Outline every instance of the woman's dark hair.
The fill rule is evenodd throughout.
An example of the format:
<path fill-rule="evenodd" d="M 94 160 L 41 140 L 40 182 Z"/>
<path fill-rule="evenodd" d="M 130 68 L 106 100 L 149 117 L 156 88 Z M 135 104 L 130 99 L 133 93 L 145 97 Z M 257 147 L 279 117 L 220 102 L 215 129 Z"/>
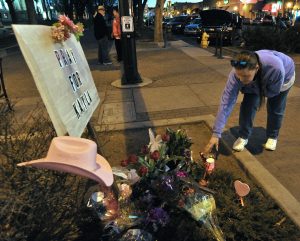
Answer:
<path fill-rule="evenodd" d="M 118 6 L 114 6 L 113 9 L 114 10 L 117 12 L 119 12 Z"/>
<path fill-rule="evenodd" d="M 255 69 L 258 64 L 259 64 L 259 60 L 255 52 L 247 51 L 243 51 L 235 55 L 232 61 L 232 64 L 234 68 L 240 69 L 247 68 L 251 70 Z M 234 65 L 235 64 L 237 65 Z"/>
<path fill-rule="evenodd" d="M 237 63 L 237 67 L 233 66 L 238 69 L 247 68 L 250 70 L 252 70 L 259 66 L 259 68 L 254 78 L 254 79 L 257 83 L 259 88 L 259 95 L 260 99 L 259 110 L 265 101 L 265 87 L 266 89 L 265 83 L 262 78 L 261 70 L 262 68 L 261 63 L 259 59 L 259 57 L 255 52 L 249 51 L 241 51 L 241 52 L 235 55 L 232 63 Z M 245 63 L 245 65 L 243 66 L 239 65 L 239 63 Z"/>

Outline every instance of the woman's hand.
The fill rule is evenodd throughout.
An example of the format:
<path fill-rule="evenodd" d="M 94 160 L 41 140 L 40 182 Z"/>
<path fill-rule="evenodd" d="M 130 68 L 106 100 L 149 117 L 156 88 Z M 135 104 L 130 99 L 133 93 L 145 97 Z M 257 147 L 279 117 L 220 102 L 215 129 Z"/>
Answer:
<path fill-rule="evenodd" d="M 215 136 L 212 136 L 210 140 L 209 139 L 209 143 L 205 146 L 203 154 L 204 153 L 206 155 L 210 153 L 214 146 L 215 146 L 217 151 L 218 151 L 219 143 L 219 138 Z"/>

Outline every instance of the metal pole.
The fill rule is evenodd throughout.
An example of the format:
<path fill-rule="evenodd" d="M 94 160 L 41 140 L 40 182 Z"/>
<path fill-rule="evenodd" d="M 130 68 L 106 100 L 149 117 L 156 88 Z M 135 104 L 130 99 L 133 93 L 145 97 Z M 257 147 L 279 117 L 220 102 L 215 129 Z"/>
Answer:
<path fill-rule="evenodd" d="M 123 75 L 121 79 L 122 85 L 134 84 L 143 82 L 138 72 L 137 63 L 136 49 L 135 36 L 135 32 L 125 32 L 125 34 L 122 30 L 121 45 L 122 43 L 122 51 L 124 70 Z M 120 17 L 125 16 L 130 16 L 129 6 L 129 2 L 127 2 L 132 0 L 119 0 L 119 3 Z"/>
<path fill-rule="evenodd" d="M 219 45 L 220 49 L 220 50 L 218 58 L 221 59 L 223 59 L 222 52 L 223 38 L 223 29 L 221 29 L 220 34 L 220 42 L 219 40 L 220 46 Z"/>
<path fill-rule="evenodd" d="M 88 135 L 93 139 L 97 146 L 97 153 L 101 155 L 103 155 L 103 154 L 100 148 L 100 144 L 96 133 L 93 127 L 90 122 L 88 122 L 87 127 Z"/>
<path fill-rule="evenodd" d="M 166 27 L 166 25 L 163 25 L 163 34 L 164 44 L 164 48 L 168 47 L 167 46 L 167 36 L 168 38 L 167 34 L 168 35 Z"/>
<path fill-rule="evenodd" d="M 2 57 L 0 57 L 0 98 L 4 97 L 5 99 L 9 110 L 11 111 L 13 110 L 7 94 L 5 86 L 3 74 L 2 63 Z M 4 93 L 1 93 L 2 92 Z"/>
<path fill-rule="evenodd" d="M 218 56 L 218 52 L 219 38 L 219 32 L 217 29 L 217 33 L 215 47 L 215 52 L 214 56 L 218 57 L 216 56 Z"/>

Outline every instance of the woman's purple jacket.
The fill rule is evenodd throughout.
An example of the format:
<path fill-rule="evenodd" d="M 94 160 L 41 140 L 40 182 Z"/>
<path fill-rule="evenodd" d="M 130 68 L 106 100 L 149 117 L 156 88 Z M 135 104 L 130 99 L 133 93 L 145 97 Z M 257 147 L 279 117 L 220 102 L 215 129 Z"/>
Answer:
<path fill-rule="evenodd" d="M 262 79 L 265 84 L 265 96 L 269 98 L 273 97 L 279 94 L 283 84 L 287 83 L 293 76 L 295 71 L 295 65 L 293 59 L 283 53 L 271 50 L 260 50 L 255 52 L 259 57 L 261 64 L 261 75 Z M 233 68 L 230 73 L 224 90 L 221 98 L 221 102 L 218 111 L 213 129 L 213 135 L 220 138 L 223 129 L 226 123 L 228 118 L 232 111 L 237 99 L 239 91 L 243 93 L 252 93 L 259 94 L 259 89 L 257 84 L 255 81 L 250 84 L 246 85 L 242 84 L 239 79 L 235 75 L 235 71 Z"/>

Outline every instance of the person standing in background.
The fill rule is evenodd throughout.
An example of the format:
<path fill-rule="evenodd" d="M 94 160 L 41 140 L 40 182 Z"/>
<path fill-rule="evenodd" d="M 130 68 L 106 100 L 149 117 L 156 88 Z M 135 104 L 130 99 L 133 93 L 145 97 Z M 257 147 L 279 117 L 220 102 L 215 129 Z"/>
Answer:
<path fill-rule="evenodd" d="M 113 9 L 113 16 L 114 16 L 112 28 L 112 38 L 114 38 L 115 42 L 115 46 L 117 54 L 117 60 L 118 62 L 122 61 L 122 55 L 121 38 L 121 32 L 120 17 L 117 6 L 116 8 L 115 6 Z"/>
<path fill-rule="evenodd" d="M 98 6 L 97 13 L 94 17 L 94 31 L 95 37 L 98 42 L 98 62 L 99 64 L 108 65 L 112 64 L 111 60 L 109 59 L 108 46 L 108 35 L 109 37 L 107 26 L 104 18 L 105 14 L 105 10 L 104 6 L 99 5 L 101 6 Z"/>

